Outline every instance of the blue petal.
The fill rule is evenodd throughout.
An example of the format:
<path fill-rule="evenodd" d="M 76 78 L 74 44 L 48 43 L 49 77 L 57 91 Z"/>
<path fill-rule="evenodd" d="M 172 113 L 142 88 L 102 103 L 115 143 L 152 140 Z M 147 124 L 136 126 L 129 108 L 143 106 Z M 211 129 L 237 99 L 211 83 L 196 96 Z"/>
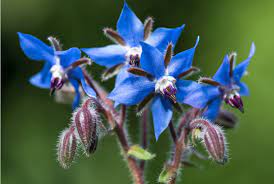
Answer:
<path fill-rule="evenodd" d="M 127 71 L 128 70 L 130 66 L 126 64 L 120 69 L 120 70 L 116 77 L 115 82 L 115 87 L 117 86 L 123 81 L 130 76 L 134 76 Z"/>
<path fill-rule="evenodd" d="M 198 36 L 194 47 L 185 51 L 182 52 L 178 54 L 173 57 L 172 58 L 167 68 L 169 75 L 173 76 L 176 78 L 178 75 L 187 70 L 192 66 L 193 57 L 194 57 L 195 50 L 199 42 L 199 36 Z"/>
<path fill-rule="evenodd" d="M 141 42 L 142 50 L 141 58 L 140 62 L 141 68 L 148 72 L 157 78 L 158 78 L 162 77 L 165 73 L 164 58 L 163 54 L 157 49 L 143 42 Z"/>
<path fill-rule="evenodd" d="M 255 47 L 254 43 L 252 43 L 250 51 L 248 58 L 236 66 L 233 72 L 233 76 L 235 81 L 238 82 L 240 81 L 246 70 L 249 64 L 250 60 L 253 56 L 255 52 Z"/>
<path fill-rule="evenodd" d="M 108 45 L 108 46 L 96 48 L 86 48 L 80 49 L 83 51 L 96 63 L 103 66 L 107 67 L 111 67 L 117 64 L 125 62 L 125 56 L 126 52 L 125 48 L 119 45 Z"/>
<path fill-rule="evenodd" d="M 50 69 L 52 65 L 48 62 L 47 61 L 44 65 L 42 70 L 38 73 L 30 78 L 29 82 L 33 85 L 40 88 L 50 88 L 51 74 Z"/>
<path fill-rule="evenodd" d="M 178 80 L 176 83 L 177 91 L 176 95 L 176 99 L 179 103 L 183 103 L 186 96 L 190 95 L 192 91 L 196 90 L 199 86 L 200 88 L 200 86 L 201 85 L 196 82 L 188 80 Z"/>
<path fill-rule="evenodd" d="M 184 28 L 185 24 L 181 26 L 176 28 L 157 28 L 149 37 L 145 42 L 157 48 L 163 53 L 166 51 L 167 44 L 168 45 L 171 41 L 174 46 L 175 46 L 181 33 Z"/>
<path fill-rule="evenodd" d="M 75 90 L 75 95 L 74 100 L 72 106 L 73 109 L 75 109 L 79 106 L 81 97 L 79 90 L 79 85 L 78 81 L 74 79 L 70 79 L 70 82 L 73 86 Z"/>
<path fill-rule="evenodd" d="M 213 77 L 213 81 L 214 80 L 222 84 L 223 85 L 229 85 L 231 81 L 230 74 L 229 76 L 230 70 L 230 65 L 228 56 L 226 55 L 223 60 L 223 62 Z"/>
<path fill-rule="evenodd" d="M 211 102 L 208 106 L 206 111 L 203 114 L 204 117 L 212 121 L 214 121 L 217 117 L 219 113 L 221 106 L 222 102 L 222 98 L 218 97 L 220 98 L 217 98 Z"/>
<path fill-rule="evenodd" d="M 243 82 L 239 82 L 237 85 L 239 86 L 240 90 L 239 92 L 241 96 L 249 96 L 250 93 L 249 92 L 248 86 L 244 83 Z"/>
<path fill-rule="evenodd" d="M 117 30 L 118 32 L 125 40 L 130 46 L 134 46 L 139 45 L 139 41 L 142 41 L 144 37 L 144 28 L 143 24 L 135 14 L 128 6 L 126 2 L 124 2 L 124 6 L 117 23 Z"/>
<path fill-rule="evenodd" d="M 153 91 L 155 87 L 155 83 L 151 82 L 147 78 L 143 77 L 139 77 L 131 76 L 126 79 L 113 89 L 113 91 L 109 94 L 108 98 L 112 100 L 121 104 L 130 105 L 134 105 L 140 102 L 141 101 L 149 94 Z"/>
<path fill-rule="evenodd" d="M 31 35 L 18 32 L 19 39 L 21 48 L 27 57 L 33 60 L 41 60 L 49 62 L 53 62 L 54 58 L 54 53 L 53 48 L 47 45 L 37 38 Z"/>
<path fill-rule="evenodd" d="M 130 66 L 127 64 L 125 64 L 120 70 L 115 79 L 115 87 L 120 85 L 122 81 L 123 81 L 127 78 L 131 76 L 135 77 L 134 76 L 134 75 L 129 73 L 128 71 L 127 73 L 127 70 Z M 117 107 L 119 107 L 117 106 L 121 104 L 116 101 L 114 104 L 115 109 Z"/>
<path fill-rule="evenodd" d="M 84 78 L 82 78 L 81 81 L 82 87 L 85 93 L 90 97 L 96 97 L 96 94 L 93 88 L 92 88 L 88 85 L 87 84 Z"/>
<path fill-rule="evenodd" d="M 218 88 L 218 87 L 206 85 L 202 85 L 196 89 L 189 94 L 189 95 L 185 97 L 184 102 L 184 103 L 196 108 L 204 108 L 208 103 L 216 98 L 217 98 L 222 95 L 221 94 Z"/>
<path fill-rule="evenodd" d="M 80 60 L 81 55 L 81 51 L 77 48 L 74 47 L 64 51 L 56 51 L 56 55 L 60 57 L 60 61 L 62 66 L 65 68 L 72 64 L 74 62 L 78 60 L 79 58 Z"/>
<path fill-rule="evenodd" d="M 172 117 L 173 112 L 172 111 L 172 106 L 168 100 L 162 96 L 158 95 L 154 98 L 154 99 L 151 105 L 151 109 L 153 117 L 154 129 L 154 133 L 157 141 L 160 135 L 168 126 Z"/>

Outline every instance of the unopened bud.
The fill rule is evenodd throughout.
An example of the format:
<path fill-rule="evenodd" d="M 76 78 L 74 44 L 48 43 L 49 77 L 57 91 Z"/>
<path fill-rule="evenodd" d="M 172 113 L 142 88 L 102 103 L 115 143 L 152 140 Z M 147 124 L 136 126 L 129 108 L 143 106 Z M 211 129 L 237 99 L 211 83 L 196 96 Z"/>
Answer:
<path fill-rule="evenodd" d="M 91 106 L 91 99 L 87 99 L 83 104 L 81 108 L 77 109 L 74 115 L 73 120 L 74 125 L 75 123 L 76 130 L 87 155 L 92 153 L 96 150 L 97 146 L 98 139 L 97 130 L 98 129 L 97 125 L 100 121 L 97 113 L 94 107 L 93 108 L 93 103 Z"/>
<path fill-rule="evenodd" d="M 72 163 L 74 159 L 77 147 L 77 142 L 76 137 L 74 133 L 74 128 L 73 126 L 69 128 L 64 130 L 61 134 L 59 138 L 59 141 L 57 149 L 58 161 L 60 164 L 64 169 L 68 169 Z"/>
<path fill-rule="evenodd" d="M 220 164 L 224 164 L 227 160 L 227 153 L 226 142 L 224 134 L 222 130 L 219 126 L 213 124 L 207 120 L 203 119 L 199 118 L 201 119 L 196 119 L 191 122 L 190 125 L 190 129 L 196 133 L 196 134 L 199 133 L 199 135 L 195 135 L 195 137 L 197 137 L 201 139 L 210 157 L 215 161 Z M 200 134 L 199 131 L 195 131 L 195 129 L 200 129 Z"/>
<path fill-rule="evenodd" d="M 235 114 L 226 110 L 221 110 L 218 115 L 216 122 L 216 124 L 220 125 L 221 127 L 228 128 L 234 128 L 237 124 L 238 120 Z"/>

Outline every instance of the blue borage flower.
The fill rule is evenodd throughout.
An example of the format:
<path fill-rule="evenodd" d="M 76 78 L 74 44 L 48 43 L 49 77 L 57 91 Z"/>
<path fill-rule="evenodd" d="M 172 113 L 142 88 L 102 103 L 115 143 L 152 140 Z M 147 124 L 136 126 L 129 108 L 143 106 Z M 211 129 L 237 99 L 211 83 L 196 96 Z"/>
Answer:
<path fill-rule="evenodd" d="M 250 51 L 248 58 L 239 64 L 235 68 L 235 60 L 236 54 L 232 53 L 230 56 L 226 55 L 221 65 L 218 70 L 215 74 L 212 79 L 208 78 L 203 78 L 199 79 L 200 82 L 208 85 L 203 85 L 194 90 L 186 99 L 184 102 L 197 108 L 204 108 L 207 106 L 206 110 L 203 114 L 203 116 L 211 120 L 215 120 L 218 114 L 221 107 L 223 101 L 224 101 L 231 106 L 238 109 L 242 112 L 244 112 L 243 104 L 241 96 L 249 96 L 249 91 L 247 85 L 240 80 L 244 75 L 249 64 L 250 60 L 253 56 L 255 52 L 255 47 L 254 43 L 252 43 Z"/>
<path fill-rule="evenodd" d="M 153 116 L 155 137 L 157 141 L 159 136 L 167 127 L 172 117 L 173 112 L 172 109 L 172 105 L 177 105 L 178 103 L 184 103 L 185 98 L 193 89 L 197 88 L 198 83 L 188 80 L 179 79 L 194 69 L 191 67 L 195 49 L 199 40 L 199 36 L 194 47 L 178 54 L 172 57 L 172 45 L 169 44 L 165 55 L 158 49 L 146 43 L 141 42 L 142 52 L 140 63 L 140 68 L 132 68 L 127 71 L 137 75 L 132 75 L 125 79 L 109 94 L 109 98 L 121 104 L 129 105 L 133 105 L 147 101 L 153 98 L 151 109 Z"/>
<path fill-rule="evenodd" d="M 118 73 L 116 80 L 116 85 L 125 78 L 128 77 L 129 73 L 125 71 L 131 66 L 139 66 L 141 53 L 142 53 L 142 48 L 139 41 L 144 41 L 149 44 L 158 48 L 160 52 L 164 52 L 168 43 L 172 42 L 174 46 L 175 45 L 185 25 L 173 29 L 167 28 L 158 28 L 152 34 L 151 32 L 153 25 L 153 18 L 148 18 L 143 24 L 135 14 L 128 6 L 126 2 L 125 3 L 116 26 L 117 28 L 117 32 L 113 30 L 108 28 L 104 29 L 104 33 L 117 44 L 109 45 L 104 47 L 94 48 L 83 48 L 82 50 L 96 63 L 100 65 L 104 66 L 108 68 L 103 75 L 103 80 L 107 79 Z"/>
<path fill-rule="evenodd" d="M 30 78 L 30 83 L 35 86 L 41 88 L 50 88 L 52 93 L 53 91 L 61 89 L 64 83 L 68 81 L 72 84 L 75 90 L 75 98 L 73 104 L 73 108 L 76 108 L 79 104 L 81 96 L 79 90 L 79 85 L 80 83 L 86 94 L 92 97 L 95 97 L 95 93 L 93 89 L 87 85 L 81 68 L 77 66 L 74 66 L 76 61 L 80 61 L 80 65 L 82 60 L 79 60 L 81 56 L 81 51 L 77 48 L 71 48 L 67 50 L 62 51 L 58 48 L 59 44 L 57 40 L 52 37 L 49 37 L 49 41 L 52 43 L 52 47 L 47 45 L 37 38 L 33 36 L 28 34 L 24 34 L 19 32 L 18 34 L 21 48 L 27 57 L 32 60 L 44 61 L 44 65 L 41 71 L 35 75 Z"/>

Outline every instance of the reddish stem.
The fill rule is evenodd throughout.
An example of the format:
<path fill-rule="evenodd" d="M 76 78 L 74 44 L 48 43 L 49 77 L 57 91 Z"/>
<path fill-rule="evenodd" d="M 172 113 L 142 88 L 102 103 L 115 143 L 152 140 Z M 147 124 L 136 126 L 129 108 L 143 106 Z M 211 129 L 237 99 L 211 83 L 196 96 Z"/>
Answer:
<path fill-rule="evenodd" d="M 110 125 L 114 128 L 114 132 L 115 132 L 117 136 L 122 148 L 130 170 L 132 174 L 135 184 L 144 184 L 143 176 L 142 175 L 142 171 L 138 165 L 135 159 L 132 158 L 127 156 L 127 153 L 129 149 L 129 142 L 127 139 L 123 125 L 125 119 L 126 107 L 124 106 L 121 107 L 121 115 L 119 120 L 115 117 L 117 113 L 113 106 L 111 102 L 106 98 L 107 94 L 99 85 L 94 82 L 85 70 L 83 70 L 83 72 L 85 79 L 89 85 L 93 88 L 98 97 L 106 107 L 102 107 L 106 113 L 105 112 L 106 118 L 107 118 Z"/>
<path fill-rule="evenodd" d="M 142 146 L 145 150 L 147 147 L 147 117 L 148 111 L 146 108 L 143 113 L 142 120 L 142 135 L 141 133 L 142 137 L 141 135 L 142 141 Z M 144 176 L 145 161 L 141 161 L 140 166 L 140 167 L 142 171 Z"/>
<path fill-rule="evenodd" d="M 177 140 L 177 137 L 175 129 L 173 125 L 172 120 L 171 120 L 169 124 L 169 127 L 170 133 L 174 143 L 176 144 Z"/>

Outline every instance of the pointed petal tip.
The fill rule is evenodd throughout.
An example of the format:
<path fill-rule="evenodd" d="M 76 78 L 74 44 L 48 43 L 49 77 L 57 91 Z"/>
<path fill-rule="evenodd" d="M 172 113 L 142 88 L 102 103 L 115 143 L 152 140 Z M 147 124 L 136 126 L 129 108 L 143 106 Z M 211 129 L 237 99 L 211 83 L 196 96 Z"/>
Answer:
<path fill-rule="evenodd" d="M 124 0 L 124 7 L 127 6 L 128 8 L 128 5 L 126 1 L 127 0 Z"/>
<path fill-rule="evenodd" d="M 17 32 L 17 34 L 19 37 L 24 34 L 20 32 Z"/>
<path fill-rule="evenodd" d="M 196 48 L 200 40 L 200 36 L 198 34 L 194 48 Z"/>
<path fill-rule="evenodd" d="M 256 46 L 255 48 L 255 44 L 256 43 L 252 42 L 250 50 L 249 57 L 253 57 L 253 55 L 255 54 Z"/>
<path fill-rule="evenodd" d="M 155 137 L 157 143 L 158 140 L 160 135 L 155 132 Z"/>
<path fill-rule="evenodd" d="M 183 24 L 179 27 L 182 31 L 185 27 L 185 24 Z"/>

